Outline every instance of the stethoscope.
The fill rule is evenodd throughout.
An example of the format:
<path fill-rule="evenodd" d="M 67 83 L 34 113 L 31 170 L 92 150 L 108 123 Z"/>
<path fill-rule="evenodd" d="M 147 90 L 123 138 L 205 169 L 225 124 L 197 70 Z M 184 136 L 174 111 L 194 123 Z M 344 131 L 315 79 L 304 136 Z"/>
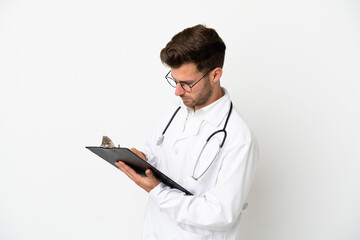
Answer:
<path fill-rule="evenodd" d="M 230 107 L 223 129 L 221 129 L 212 133 L 207 139 L 205 144 L 202 149 L 199 155 L 195 164 L 192 176 L 193 179 L 197 181 L 199 179 L 205 174 L 219 154 L 221 149 L 223 146 L 227 136 L 226 127 L 232 111 L 232 102 L 230 102 Z M 220 133 L 224 133 L 223 138 L 216 153 L 214 157 L 210 163 L 206 168 L 199 176 L 195 177 L 195 171 L 197 168 L 202 154 L 208 143 L 213 136 Z M 157 142 L 157 145 L 159 145 L 163 142 L 165 133 L 176 115 L 180 109 L 181 107 L 179 106 L 174 113 L 163 131 Z"/>

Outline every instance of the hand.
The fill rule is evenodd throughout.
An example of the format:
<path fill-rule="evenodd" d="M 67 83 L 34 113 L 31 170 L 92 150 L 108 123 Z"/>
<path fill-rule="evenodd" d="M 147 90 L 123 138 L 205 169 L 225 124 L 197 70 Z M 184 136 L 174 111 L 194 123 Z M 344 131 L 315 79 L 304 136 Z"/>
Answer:
<path fill-rule="evenodd" d="M 131 148 L 130 150 L 145 161 L 147 161 L 145 154 L 140 151 L 139 151 L 135 148 Z"/>
<path fill-rule="evenodd" d="M 126 174 L 129 178 L 146 191 L 149 192 L 159 184 L 160 184 L 160 181 L 155 177 L 150 169 L 146 169 L 145 173 L 148 177 L 144 177 L 139 174 L 138 174 L 130 167 L 123 162 L 119 161 L 115 163 L 119 168 L 120 170 Z M 133 148 L 130 150 L 140 157 L 145 160 L 145 159 L 144 155 L 140 152 Z"/>

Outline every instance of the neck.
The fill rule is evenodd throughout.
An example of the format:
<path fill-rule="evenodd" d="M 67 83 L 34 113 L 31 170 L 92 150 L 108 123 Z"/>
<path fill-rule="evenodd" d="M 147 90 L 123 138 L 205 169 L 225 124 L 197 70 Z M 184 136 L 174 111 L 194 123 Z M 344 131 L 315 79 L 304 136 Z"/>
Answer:
<path fill-rule="evenodd" d="M 215 89 L 214 89 L 213 93 L 209 99 L 206 103 L 202 105 L 196 106 L 192 109 L 194 109 L 194 112 L 198 110 L 211 104 L 219 99 L 225 95 L 225 91 L 220 87 Z"/>

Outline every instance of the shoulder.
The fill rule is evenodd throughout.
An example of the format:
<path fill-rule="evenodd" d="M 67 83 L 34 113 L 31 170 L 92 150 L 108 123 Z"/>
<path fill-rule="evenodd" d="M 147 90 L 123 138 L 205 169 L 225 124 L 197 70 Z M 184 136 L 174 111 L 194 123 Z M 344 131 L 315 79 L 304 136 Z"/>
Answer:
<path fill-rule="evenodd" d="M 228 122 L 227 129 L 228 138 L 239 143 L 239 144 L 243 144 L 250 143 L 254 141 L 254 137 L 252 132 L 248 126 L 235 107 L 233 107 L 231 115 Z"/>

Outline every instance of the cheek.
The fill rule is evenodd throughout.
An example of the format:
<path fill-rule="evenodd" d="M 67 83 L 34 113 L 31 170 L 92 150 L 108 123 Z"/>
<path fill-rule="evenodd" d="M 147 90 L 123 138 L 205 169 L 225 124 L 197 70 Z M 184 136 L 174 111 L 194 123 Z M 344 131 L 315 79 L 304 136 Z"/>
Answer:
<path fill-rule="evenodd" d="M 191 93 L 188 93 L 188 96 L 194 98 L 199 97 L 197 96 L 201 95 L 202 90 L 203 90 L 202 86 L 195 86 L 197 87 L 193 88 Z"/>
<path fill-rule="evenodd" d="M 189 98 L 192 100 L 193 100 L 197 99 L 198 93 L 192 93 L 194 92 L 190 93 L 186 93 L 189 94 L 185 96 Z"/>

